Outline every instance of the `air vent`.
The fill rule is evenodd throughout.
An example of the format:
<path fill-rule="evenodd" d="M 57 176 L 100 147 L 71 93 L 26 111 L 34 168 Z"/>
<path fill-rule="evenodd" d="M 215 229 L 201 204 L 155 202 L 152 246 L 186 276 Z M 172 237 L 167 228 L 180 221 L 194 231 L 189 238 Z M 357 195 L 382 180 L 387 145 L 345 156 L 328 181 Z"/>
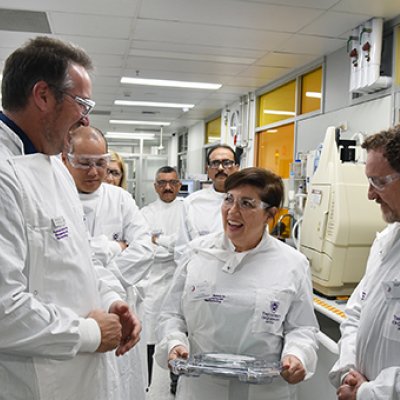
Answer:
<path fill-rule="evenodd" d="M 110 116 L 111 114 L 111 112 L 110 111 L 102 110 L 98 110 L 94 109 L 91 113 L 90 115 L 106 116 Z"/>
<path fill-rule="evenodd" d="M 51 31 L 46 12 L 41 12 L 22 10 L 4 9 L 0 9 L 0 30 L 9 31 L 31 32 L 38 33 L 43 33 L 50 34 Z"/>
<path fill-rule="evenodd" d="M 154 115 L 160 112 L 156 111 L 142 111 L 142 114 L 149 115 Z"/>

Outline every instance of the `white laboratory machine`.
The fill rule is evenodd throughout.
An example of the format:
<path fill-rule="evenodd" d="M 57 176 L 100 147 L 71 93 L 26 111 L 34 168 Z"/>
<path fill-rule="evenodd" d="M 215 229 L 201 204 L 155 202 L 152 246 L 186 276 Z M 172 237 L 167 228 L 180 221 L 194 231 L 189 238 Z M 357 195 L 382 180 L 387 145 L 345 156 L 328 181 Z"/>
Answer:
<path fill-rule="evenodd" d="M 346 160 L 354 159 L 356 142 L 338 140 L 334 127 L 329 127 L 326 134 L 322 149 L 318 166 L 312 179 L 309 189 L 303 217 L 300 242 L 300 251 L 305 254 L 310 263 L 314 289 L 323 295 L 332 297 L 351 294 L 354 288 L 363 276 L 370 247 L 377 232 L 383 229 L 385 225 L 381 215 L 379 205 L 367 199 L 368 185 L 364 164 Z"/>

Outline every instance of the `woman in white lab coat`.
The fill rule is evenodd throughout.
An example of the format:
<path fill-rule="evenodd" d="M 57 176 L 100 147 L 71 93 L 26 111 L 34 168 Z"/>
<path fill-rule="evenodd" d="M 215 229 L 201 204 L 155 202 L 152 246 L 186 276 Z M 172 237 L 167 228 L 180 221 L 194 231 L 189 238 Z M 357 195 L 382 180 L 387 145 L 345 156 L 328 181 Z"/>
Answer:
<path fill-rule="evenodd" d="M 238 398 L 237 391 L 241 392 L 241 398 L 255 400 L 270 400 L 296 399 L 295 385 L 291 385 L 311 376 L 314 372 L 317 359 L 317 345 L 316 340 L 317 324 L 313 310 L 311 282 L 308 263 L 305 257 L 292 248 L 270 236 L 266 228 L 267 223 L 276 213 L 282 202 L 283 196 L 283 181 L 271 172 L 258 168 L 247 168 L 228 177 L 225 184 L 226 194 L 221 208 L 224 232 L 201 237 L 191 242 L 187 255 L 179 266 L 162 309 L 158 334 L 160 341 L 156 350 L 156 360 L 163 367 L 168 367 L 168 360 L 206 352 L 252 356 L 273 362 L 282 361 L 281 377 L 268 384 L 254 385 L 207 375 L 196 377 L 182 376 L 178 383 L 177 400 L 189 400 L 212 399 L 225 400 Z"/>

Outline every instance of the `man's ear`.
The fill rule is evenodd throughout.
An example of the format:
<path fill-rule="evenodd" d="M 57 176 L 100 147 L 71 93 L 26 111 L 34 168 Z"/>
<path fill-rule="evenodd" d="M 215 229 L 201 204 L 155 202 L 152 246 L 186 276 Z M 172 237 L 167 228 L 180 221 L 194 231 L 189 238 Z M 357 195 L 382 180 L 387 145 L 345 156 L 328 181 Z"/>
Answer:
<path fill-rule="evenodd" d="M 44 80 L 36 82 L 32 89 L 31 95 L 35 104 L 40 110 L 44 112 L 48 110 L 50 105 L 54 103 L 54 97 L 52 97 L 52 93 L 49 86 Z"/>

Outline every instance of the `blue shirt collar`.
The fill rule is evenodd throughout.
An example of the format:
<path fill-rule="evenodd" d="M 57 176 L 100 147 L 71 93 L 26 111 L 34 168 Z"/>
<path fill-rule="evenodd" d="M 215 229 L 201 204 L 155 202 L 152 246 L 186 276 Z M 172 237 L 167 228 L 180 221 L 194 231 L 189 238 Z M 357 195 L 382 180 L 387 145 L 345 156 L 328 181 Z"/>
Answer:
<path fill-rule="evenodd" d="M 6 124 L 10 129 L 16 133 L 23 143 L 24 150 L 24 154 L 33 154 L 38 152 L 29 138 L 22 129 L 4 114 L 0 111 L 0 120 Z"/>

